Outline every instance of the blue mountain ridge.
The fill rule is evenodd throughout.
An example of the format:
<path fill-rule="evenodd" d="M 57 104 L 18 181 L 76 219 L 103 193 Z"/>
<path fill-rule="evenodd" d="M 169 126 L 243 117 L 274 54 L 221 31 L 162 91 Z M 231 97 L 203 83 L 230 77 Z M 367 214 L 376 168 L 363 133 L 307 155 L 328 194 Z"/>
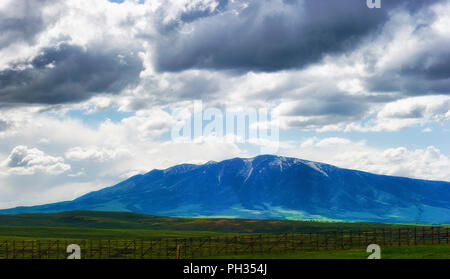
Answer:
<path fill-rule="evenodd" d="M 79 210 L 114 211 L 123 211 L 166 216 L 193 217 L 217 217 L 263 219 L 278 219 L 332 221 L 364 221 L 401 223 L 450 224 L 450 182 L 424 180 L 373 174 L 365 172 L 340 168 L 331 165 L 298 159 L 271 155 L 262 155 L 252 158 L 237 158 L 216 162 L 211 161 L 203 165 L 183 164 L 163 170 L 153 170 L 145 174 L 134 176 L 116 185 L 84 195 L 74 200 L 43 205 L 0 210 L 4 214 L 33 213 L 46 213 Z"/>

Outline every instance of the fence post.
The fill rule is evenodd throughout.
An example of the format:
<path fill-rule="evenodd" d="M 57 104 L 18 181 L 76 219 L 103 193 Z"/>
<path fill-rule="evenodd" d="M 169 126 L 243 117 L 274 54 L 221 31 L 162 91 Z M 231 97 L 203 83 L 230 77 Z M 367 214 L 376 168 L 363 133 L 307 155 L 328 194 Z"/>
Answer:
<path fill-rule="evenodd" d="M 359 229 L 358 232 L 358 246 L 361 246 L 361 229 Z"/>
<path fill-rule="evenodd" d="M 65 258 L 65 257 L 66 253 L 65 255 L 66 251 L 66 250 L 68 246 L 68 241 L 66 240 L 65 239 L 64 243 L 63 256 L 64 254 L 63 258 Z"/>
<path fill-rule="evenodd" d="M 431 227 L 431 239 L 432 243 L 430 244 L 434 244 L 434 227 Z"/>
<path fill-rule="evenodd" d="M 88 252 L 89 250 L 88 256 L 89 258 L 93 258 L 92 255 L 93 255 L 92 250 L 92 240 L 90 240 L 88 246 L 89 244 L 89 248 Z"/>
<path fill-rule="evenodd" d="M 407 228 L 407 245 L 408 247 L 410 245 L 409 241 L 410 243 L 410 228 Z"/>
<path fill-rule="evenodd" d="M 425 235 L 426 233 L 424 225 L 422 228 L 422 241 L 423 243 L 421 244 L 426 244 L 426 239 Z"/>
<path fill-rule="evenodd" d="M 211 241 L 211 237 L 208 237 L 209 252 L 209 256 L 212 256 L 212 248 Z"/>
<path fill-rule="evenodd" d="M 392 246 L 394 242 L 394 235 L 392 231 L 392 228 L 389 228 L 389 246 Z"/>
<path fill-rule="evenodd" d="M 294 252 L 294 237 L 293 233 L 290 233 L 290 239 L 289 246 L 290 252 Z"/>
<path fill-rule="evenodd" d="M 149 247 L 150 245 L 149 250 L 149 255 L 151 256 L 149 256 L 151 260 L 153 257 L 153 242 L 151 239 L 149 242 Z"/>
<path fill-rule="evenodd" d="M 176 247 L 176 258 L 177 260 L 180 259 L 180 245 L 177 244 Z"/>
<path fill-rule="evenodd" d="M 438 244 L 441 244 L 441 227 L 439 227 L 437 228 L 438 232 Z"/>
<path fill-rule="evenodd" d="M 166 258 L 170 257 L 169 256 L 169 241 L 167 237 L 166 239 Z"/>
<path fill-rule="evenodd" d="M 449 229 L 447 226 L 446 231 L 446 243 L 449 244 Z"/>
<path fill-rule="evenodd" d="M 15 245 L 15 240 L 13 240 L 12 243 L 12 257 L 14 260 L 16 256 L 15 253 L 15 249 L 16 243 Z"/>
<path fill-rule="evenodd" d="M 312 247 L 312 234 L 310 231 L 309 236 L 309 247 L 312 251 L 313 250 Z"/>
<path fill-rule="evenodd" d="M 285 237 L 283 238 L 285 238 L 284 249 L 285 254 L 287 252 L 287 248 L 288 242 L 287 244 L 288 240 L 288 235 L 289 234 L 285 233 Z"/>
<path fill-rule="evenodd" d="M 414 245 L 417 245 L 417 228 L 415 225 L 414 230 Z"/>
<path fill-rule="evenodd" d="M 59 259 L 59 240 L 57 240 L 56 243 L 56 258 Z"/>
<path fill-rule="evenodd" d="M 260 245 L 259 246 L 260 254 L 263 254 L 263 236 L 261 233 L 259 236 L 259 241 Z"/>
<path fill-rule="evenodd" d="M 401 246 L 401 228 L 399 228 L 398 230 L 398 234 L 399 240 L 398 238 L 399 246 Z"/>
<path fill-rule="evenodd" d="M 101 238 L 98 243 L 98 252 L 99 256 L 98 256 L 100 260 L 102 258 L 103 250 L 102 252 L 103 248 L 102 242 Z"/>
<path fill-rule="evenodd" d="M 337 231 L 334 232 L 335 240 L 334 246 L 335 250 L 337 250 L 337 246 L 338 238 Z"/>
<path fill-rule="evenodd" d="M 37 249 L 38 247 L 38 259 L 41 259 L 41 244 L 39 239 L 37 242 L 37 247 L 38 245 Z"/>
<path fill-rule="evenodd" d="M 319 250 L 320 250 L 320 239 L 321 233 L 316 233 L 316 249 Z"/>
<path fill-rule="evenodd" d="M 296 252 L 299 244 L 297 241 L 297 240 L 296 236 L 297 237 L 295 233 L 291 233 L 291 252 Z"/>
<path fill-rule="evenodd" d="M 350 230 L 350 248 L 354 247 L 353 246 L 353 232 L 354 231 Z"/>

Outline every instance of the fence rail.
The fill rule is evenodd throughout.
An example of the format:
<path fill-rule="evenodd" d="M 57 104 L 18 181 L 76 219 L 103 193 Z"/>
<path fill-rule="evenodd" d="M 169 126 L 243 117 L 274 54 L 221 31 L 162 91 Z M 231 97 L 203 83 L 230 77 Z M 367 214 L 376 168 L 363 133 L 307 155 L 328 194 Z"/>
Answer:
<path fill-rule="evenodd" d="M 128 259 L 189 258 L 241 255 L 264 254 L 278 254 L 303 251 L 343 249 L 366 246 L 373 243 L 383 246 L 401 246 L 435 244 L 449 244 L 449 227 L 414 227 L 412 228 L 395 228 L 364 230 L 345 230 L 311 233 L 262 234 L 212 237 L 178 238 L 168 238 L 153 240 L 48 240 L 0 240 L 0 259 L 62 259 L 67 258 L 66 248 L 71 244 L 78 244 L 81 249 L 81 257 L 85 259 L 119 258 Z"/>

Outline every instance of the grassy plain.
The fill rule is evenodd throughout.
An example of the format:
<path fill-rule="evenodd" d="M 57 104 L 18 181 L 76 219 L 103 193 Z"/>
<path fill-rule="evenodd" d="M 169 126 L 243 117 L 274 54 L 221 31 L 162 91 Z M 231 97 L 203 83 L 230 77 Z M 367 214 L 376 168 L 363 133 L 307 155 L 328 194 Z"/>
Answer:
<path fill-rule="evenodd" d="M 182 218 L 164 217 L 122 212 L 73 211 L 60 213 L 39 214 L 0 215 L 0 240 L 20 241 L 35 240 L 45 241 L 58 240 L 68 241 L 75 240 L 95 241 L 108 240 L 156 240 L 166 238 L 184 238 L 230 236 L 240 236 L 260 234 L 274 234 L 291 233 L 304 234 L 324 232 L 369 230 L 378 229 L 396 229 L 400 228 L 411 231 L 415 228 L 419 230 L 425 226 L 407 224 L 357 223 L 322 222 L 277 220 L 256 220 L 207 218 Z M 354 247 L 349 249 L 321 249 L 317 251 L 276 252 L 269 254 L 241 254 L 207 258 L 251 259 L 365 259 L 368 255 L 364 247 Z M 444 242 L 439 245 L 419 245 L 382 247 L 382 259 L 450 259 L 450 246 Z"/>

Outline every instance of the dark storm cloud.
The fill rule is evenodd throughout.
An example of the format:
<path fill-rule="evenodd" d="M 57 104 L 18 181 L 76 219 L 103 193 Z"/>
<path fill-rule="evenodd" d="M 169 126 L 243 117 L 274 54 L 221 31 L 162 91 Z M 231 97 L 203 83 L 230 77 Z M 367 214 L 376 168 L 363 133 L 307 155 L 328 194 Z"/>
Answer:
<path fill-rule="evenodd" d="M 450 51 L 440 48 L 429 49 L 395 69 L 388 71 L 379 73 L 373 77 L 367 79 L 365 83 L 369 90 L 383 92 L 400 92 L 407 96 L 413 96 L 439 94 L 450 94 Z"/>
<path fill-rule="evenodd" d="M 46 0 L 14 0 L 9 3 L 6 9 L 0 11 L 0 49 L 17 42 L 23 42 L 32 43 L 34 40 L 36 35 L 43 31 L 53 19 L 44 17 L 42 10 L 50 1 Z"/>
<path fill-rule="evenodd" d="M 286 122 L 289 127 L 293 128 L 310 130 L 311 129 L 318 129 L 328 125 L 335 125 L 343 123 L 347 123 L 351 120 L 347 117 L 338 117 L 325 115 L 325 116 L 316 117 L 305 120 L 292 119 L 288 119 Z"/>
<path fill-rule="evenodd" d="M 96 94 L 105 93 L 118 93 L 129 85 L 136 84 L 139 80 L 139 74 L 143 69 L 142 61 L 135 53 L 97 47 L 85 49 L 79 46 L 66 44 L 62 44 L 58 46 L 46 48 L 28 64 L 18 65 L 0 72 L 0 103 L 12 104 L 16 103 L 55 104 L 75 102 L 85 100 Z"/>
<path fill-rule="evenodd" d="M 414 60 L 407 64 L 402 67 L 400 71 L 402 75 L 418 77 L 431 80 L 437 80 L 448 79 L 450 76 L 450 51 L 447 49 L 435 49 L 433 50 L 429 50 L 423 53 Z"/>
<path fill-rule="evenodd" d="M 325 98 L 320 101 L 317 99 L 307 99 L 300 102 L 290 110 L 285 112 L 285 115 L 290 116 L 311 116 L 330 115 L 347 117 L 354 116 L 361 116 L 369 108 L 367 100 L 363 100 L 354 96 L 350 96 L 342 94 Z"/>
<path fill-rule="evenodd" d="M 362 39 L 378 30 L 386 22 L 389 12 L 399 6 L 412 12 L 427 4 L 437 1 L 426 1 L 422 0 L 410 1 L 403 0 L 393 1 L 384 1 L 381 9 L 368 9 L 365 0 L 331 0 L 279 1 L 273 0 L 263 1 L 257 0 L 249 2 L 247 7 L 240 10 L 238 6 L 243 4 L 238 1 L 228 5 L 226 11 L 197 20 L 189 19 L 190 32 L 179 32 L 178 28 L 171 29 L 158 39 L 156 50 L 156 68 L 161 71 L 180 71 L 192 68 L 219 69 L 231 69 L 241 71 L 276 71 L 284 69 L 299 68 L 318 61 L 326 54 L 335 54 L 353 50 Z M 237 14 L 234 10 L 239 10 Z"/>
<path fill-rule="evenodd" d="M 352 95 L 339 90 L 338 88 L 325 84 L 317 86 L 309 92 L 301 94 L 296 98 L 292 98 L 290 102 L 285 105 L 280 106 L 277 113 L 283 117 L 287 117 L 287 124 L 291 127 L 303 129 L 317 129 L 327 125 L 343 124 L 361 120 L 369 115 L 372 107 L 378 104 L 382 104 L 397 100 L 397 98 L 388 94 L 372 95 Z"/>

